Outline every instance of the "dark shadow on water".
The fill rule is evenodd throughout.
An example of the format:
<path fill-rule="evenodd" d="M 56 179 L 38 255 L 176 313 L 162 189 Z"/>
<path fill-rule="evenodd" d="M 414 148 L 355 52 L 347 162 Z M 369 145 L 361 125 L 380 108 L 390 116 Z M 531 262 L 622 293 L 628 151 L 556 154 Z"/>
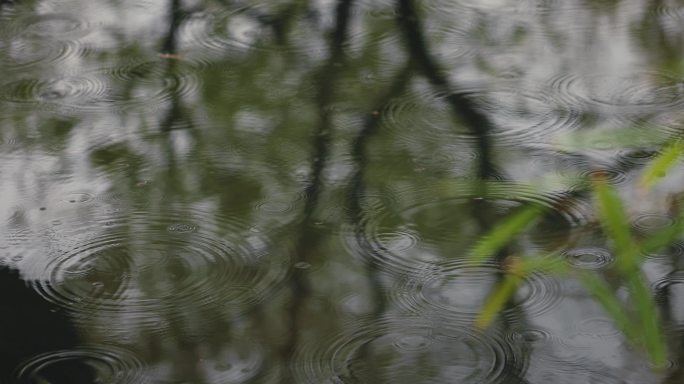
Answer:
<path fill-rule="evenodd" d="M 6 267 L 0 267 L 0 383 L 16 383 L 17 370 L 21 368 L 23 362 L 40 354 L 73 348 L 79 343 L 79 337 L 68 316 L 57 307 L 47 302 L 28 286 L 18 273 Z M 94 372 L 75 362 L 72 364 L 56 364 L 30 378 L 22 379 L 19 383 L 35 383 L 74 384 L 94 382 Z"/>

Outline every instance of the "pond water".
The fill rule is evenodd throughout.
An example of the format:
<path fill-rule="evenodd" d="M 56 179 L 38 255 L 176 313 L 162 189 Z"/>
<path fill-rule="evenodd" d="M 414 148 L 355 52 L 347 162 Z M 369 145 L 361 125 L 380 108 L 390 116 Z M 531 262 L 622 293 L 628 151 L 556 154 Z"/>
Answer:
<path fill-rule="evenodd" d="M 663 157 L 684 127 L 684 0 L 121 0 L 0 0 L 0 383 L 485 383 L 684 383 L 684 238 L 679 235 L 684 169 L 675 158 L 652 187 L 644 188 L 644 173 Z M 622 200 L 632 246 L 674 227 L 676 232 L 661 248 L 635 252 L 638 264 L 628 264 L 631 251 L 612 236 L 591 181 Z M 504 225 L 530 205 L 544 209 L 530 224 L 522 223 L 476 265 L 468 260 Z M 507 281 L 515 285 L 484 322 L 486 309 Z M 562 272 L 542 268 L 520 273 L 522 260 L 555 263 Z"/>

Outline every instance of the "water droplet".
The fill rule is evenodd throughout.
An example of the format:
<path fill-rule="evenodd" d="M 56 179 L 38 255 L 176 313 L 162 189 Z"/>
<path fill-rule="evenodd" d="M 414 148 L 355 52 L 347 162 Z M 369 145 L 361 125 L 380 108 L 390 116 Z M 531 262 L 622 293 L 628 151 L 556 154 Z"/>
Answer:
<path fill-rule="evenodd" d="M 602 268 L 611 264 L 614 262 L 614 258 L 611 252 L 603 248 L 593 247 L 587 247 L 585 248 L 578 248 L 569 250 L 564 252 L 563 255 L 568 264 L 581 269 L 597 269 Z"/>

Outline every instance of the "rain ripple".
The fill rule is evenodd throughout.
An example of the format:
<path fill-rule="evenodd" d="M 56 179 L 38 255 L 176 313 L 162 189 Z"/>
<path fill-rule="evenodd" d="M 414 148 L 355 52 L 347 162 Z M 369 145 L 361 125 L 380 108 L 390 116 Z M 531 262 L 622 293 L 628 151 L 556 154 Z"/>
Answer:
<path fill-rule="evenodd" d="M 525 91 L 515 87 L 505 89 L 491 90 L 473 87 L 462 89 L 463 95 L 473 101 L 492 122 L 494 126 L 489 135 L 496 139 L 498 144 L 503 145 L 543 140 L 560 131 L 573 130 L 580 122 L 581 116 L 574 106 L 552 95 L 541 92 Z M 428 92 L 418 92 L 417 94 L 396 98 L 381 114 L 396 135 L 406 141 L 425 140 L 426 134 L 433 140 L 443 142 L 446 137 L 475 140 L 465 127 L 454 129 L 452 114 L 444 96 Z M 415 130 L 403 128 L 416 126 L 425 127 L 418 138 L 414 136 Z"/>
<path fill-rule="evenodd" d="M 566 244 L 570 229 L 588 222 L 590 218 L 585 207 L 576 205 L 574 200 L 561 194 L 541 193 L 533 188 L 506 182 L 493 182 L 488 185 L 486 195 L 479 195 L 475 187 L 465 182 L 446 187 L 440 200 L 437 186 L 395 192 L 388 203 L 380 202 L 370 210 L 366 209 L 360 222 L 356 225 L 350 225 L 342 233 L 350 253 L 366 261 L 403 276 L 413 274 L 416 267 L 422 264 L 431 264 L 455 257 L 463 257 L 467 251 L 483 233 L 477 231 L 472 210 L 473 201 L 486 204 L 492 208 L 493 219 L 503 217 L 513 209 L 527 202 L 547 207 L 549 211 L 540 223 L 526 232 L 539 252 L 555 252 Z"/>
<path fill-rule="evenodd" d="M 682 105 L 684 93 L 684 82 L 680 79 L 664 73 L 652 72 L 639 72 L 618 76 L 614 74 L 574 75 L 568 75 L 552 79 L 548 85 L 561 97 L 572 103 L 583 105 L 590 110 L 598 109 L 605 112 L 610 112 L 634 114 L 658 111 L 667 111 Z"/>
<path fill-rule="evenodd" d="M 566 251 L 562 253 L 562 256 L 568 264 L 576 268 L 583 269 L 600 269 L 610 265 L 614 262 L 615 259 L 613 254 L 605 248 L 593 247 L 586 247 L 584 248 L 577 248 Z"/>
<path fill-rule="evenodd" d="M 91 26 L 85 21 L 73 14 L 68 14 L 52 13 L 54 14 L 35 15 L 19 20 L 16 28 L 22 28 L 21 35 L 31 38 L 47 38 L 55 40 L 63 40 L 79 38 L 88 34 L 91 30 Z"/>
<path fill-rule="evenodd" d="M 145 365 L 142 360 L 128 350 L 108 345 L 82 347 L 71 350 L 61 350 L 39 355 L 25 362 L 16 372 L 16 384 L 35 384 L 46 383 L 55 375 L 60 375 L 68 374 L 71 379 L 79 378 L 80 382 L 117 384 L 140 383 L 148 382 L 145 376 Z"/>
<path fill-rule="evenodd" d="M 676 223 L 675 219 L 668 215 L 651 213 L 653 214 L 643 214 L 636 216 L 633 220 L 632 224 L 634 229 L 638 232 L 644 234 L 652 233 L 666 228 L 671 227 Z"/>
<path fill-rule="evenodd" d="M 484 333 L 454 325 L 433 325 L 420 318 L 409 318 L 399 319 L 386 317 L 356 326 L 325 341 L 318 339 L 302 346 L 296 351 L 294 373 L 297 382 L 338 383 L 364 382 L 413 383 L 438 382 L 459 382 L 472 384 L 498 382 L 510 375 L 512 364 L 523 364 L 515 354 L 510 343 L 506 343 L 503 337 L 493 332 Z"/>
<path fill-rule="evenodd" d="M 262 371 L 265 365 L 266 355 L 262 347 L 254 343 L 254 340 L 241 340 L 231 342 L 232 345 L 222 348 L 216 356 L 200 360 L 203 370 L 212 383 L 243 383 L 247 382 Z"/>
<path fill-rule="evenodd" d="M 660 307 L 667 311 L 666 315 L 672 322 L 677 331 L 680 332 L 684 330 L 684 306 L 679 298 L 684 294 L 684 270 L 674 270 L 665 277 L 653 283 L 652 288 L 660 305 Z"/>
<path fill-rule="evenodd" d="M 409 276 L 401 280 L 391 291 L 392 299 L 398 302 L 399 306 L 405 308 L 412 313 L 430 313 L 448 318 L 448 321 L 470 322 L 476 317 L 489 294 L 493 291 L 504 272 L 500 266 L 491 263 L 478 267 L 469 266 L 463 262 L 452 262 L 441 265 L 438 270 L 419 276 Z M 551 277 L 541 274 L 531 274 L 526 276 L 513 298 L 511 304 L 501 313 L 505 316 L 513 315 L 521 309 L 527 316 L 536 317 L 553 309 L 560 301 L 561 286 Z"/>
<path fill-rule="evenodd" d="M 198 56 L 220 57 L 231 51 L 237 52 L 254 51 L 273 51 L 306 54 L 313 56 L 322 56 L 327 52 L 329 43 L 322 36 L 321 30 L 326 30 L 333 27 L 334 17 L 330 16 L 332 9 L 313 12 L 307 12 L 294 6 L 284 10 L 269 9 L 265 6 L 250 5 L 231 9 L 208 10 L 196 13 L 187 19 L 180 36 L 191 46 L 200 48 Z M 351 49 L 361 48 L 378 47 L 391 41 L 398 41 L 399 35 L 392 32 L 392 20 L 385 20 L 381 17 L 374 17 L 374 13 L 367 9 L 356 10 L 352 9 L 358 15 L 372 17 L 376 23 L 388 22 L 388 28 L 371 28 L 373 33 L 369 33 L 369 28 L 350 26 L 345 45 Z M 289 17 L 299 24 L 286 31 L 282 29 L 282 25 Z"/>
<path fill-rule="evenodd" d="M 104 217 L 77 230 L 68 225 L 67 232 L 82 233 L 53 251 L 38 280 L 33 282 L 36 290 L 48 300 L 72 311 L 89 315 L 94 312 L 111 316 L 122 313 L 155 323 L 154 314 L 167 308 L 206 307 L 217 307 L 227 316 L 242 313 L 274 293 L 288 271 L 289 260 L 272 249 L 264 230 L 254 231 L 254 227 L 232 218 L 216 217 L 210 212 L 194 210 L 175 214 L 157 215 L 139 212 L 116 218 Z"/>
<path fill-rule="evenodd" d="M 84 107 L 105 99 L 108 89 L 107 83 L 101 77 L 84 75 L 86 76 L 69 76 L 46 79 L 23 79 L 8 83 L 3 85 L 3 90 L 0 94 L 0 100 L 8 101 L 18 103 L 27 103 L 43 105 L 47 106 L 54 105 L 77 108 Z"/>
<path fill-rule="evenodd" d="M 111 96 L 109 101 L 118 107 L 126 109 L 135 108 L 155 109 L 176 98 L 181 99 L 195 93 L 199 87 L 199 81 L 195 67 L 191 64 L 180 62 L 170 63 L 162 59 L 131 63 L 102 70 L 102 74 L 115 90 Z"/>
<path fill-rule="evenodd" d="M 0 63 L 9 70 L 24 70 L 34 66 L 38 66 L 53 67 L 73 57 L 82 55 L 82 48 L 78 42 L 74 41 L 66 41 L 50 42 L 42 41 L 36 42 L 25 39 L 17 39 L 3 47 L 4 42 L 0 42 L 0 47 L 4 54 L 0 56 Z"/>

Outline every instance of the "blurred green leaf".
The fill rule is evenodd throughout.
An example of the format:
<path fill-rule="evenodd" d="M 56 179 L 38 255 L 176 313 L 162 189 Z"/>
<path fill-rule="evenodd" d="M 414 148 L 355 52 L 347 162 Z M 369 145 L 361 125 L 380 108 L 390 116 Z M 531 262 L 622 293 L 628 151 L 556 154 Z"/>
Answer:
<path fill-rule="evenodd" d="M 488 297 L 486 302 L 475 321 L 474 324 L 478 329 L 484 329 L 488 327 L 506 304 L 513 296 L 525 277 L 534 272 L 559 273 L 567 271 L 567 265 L 561 260 L 557 258 L 541 257 L 536 256 L 523 258 L 513 257 L 507 258 L 506 275 L 493 292 Z"/>
<path fill-rule="evenodd" d="M 478 242 L 469 254 L 467 260 L 471 263 L 476 265 L 483 262 L 507 245 L 514 237 L 531 226 L 544 212 L 543 208 L 537 205 L 528 205 L 515 212 L 504 220 Z"/>
<path fill-rule="evenodd" d="M 639 319 L 642 339 L 651 360 L 656 366 L 661 366 L 665 363 L 667 355 L 667 348 L 660 329 L 660 325 L 658 313 L 653 297 L 648 287 L 643 280 L 640 271 L 636 271 L 627 275 L 628 288 L 635 305 L 636 313 Z"/>
<path fill-rule="evenodd" d="M 616 323 L 630 341 L 634 344 L 639 338 L 639 332 L 636 326 L 632 322 L 630 315 L 623 307 L 622 303 L 618 300 L 611 288 L 607 283 L 592 273 L 589 272 L 580 274 L 581 280 L 586 289 L 591 293 L 602 306 L 606 312 Z"/>
<path fill-rule="evenodd" d="M 616 192 L 601 179 L 595 179 L 594 184 L 595 196 L 603 226 L 609 237 L 613 242 L 617 256 L 617 267 L 622 277 L 626 280 L 631 299 L 633 300 L 639 325 L 638 330 L 629 319 L 628 314 L 623 310 L 618 310 L 620 304 L 607 286 L 603 285 L 601 281 L 588 278 L 583 279 L 585 284 L 623 330 L 630 340 L 638 339 L 642 341 L 653 363 L 660 366 L 664 363 L 667 353 L 666 347 L 659 326 L 658 313 L 652 296 L 647 286 L 643 283 L 640 267 L 639 248 L 631 235 L 630 224 L 621 201 Z M 668 232 L 646 243 L 650 247 L 661 246 Z"/>
<path fill-rule="evenodd" d="M 631 235 L 630 222 L 627 216 L 621 200 L 614 189 L 599 178 L 594 178 L 594 194 L 599 215 L 604 229 L 607 234 L 614 244 L 618 258 L 617 263 L 618 268 L 622 271 L 631 271 L 636 268 L 639 262 L 639 249 Z"/>
<path fill-rule="evenodd" d="M 515 265 L 520 262 L 515 259 L 512 263 L 511 269 L 504 277 L 493 292 L 489 295 L 482 309 L 474 322 L 474 326 L 479 329 L 486 329 L 492 322 L 510 299 L 515 293 L 522 282 L 524 277 L 520 274 L 519 265 Z"/>
<path fill-rule="evenodd" d="M 684 141 L 678 139 L 673 141 L 665 147 L 663 151 L 655 158 L 645 170 L 640 181 L 640 187 L 648 189 L 652 187 L 673 168 L 684 153 Z"/>
<path fill-rule="evenodd" d="M 641 241 L 640 245 L 640 249 L 642 253 L 647 255 L 666 247 L 679 239 L 684 233 L 684 218 L 680 217 L 676 219 L 676 220 L 674 225 L 666 227 L 650 235 Z"/>

